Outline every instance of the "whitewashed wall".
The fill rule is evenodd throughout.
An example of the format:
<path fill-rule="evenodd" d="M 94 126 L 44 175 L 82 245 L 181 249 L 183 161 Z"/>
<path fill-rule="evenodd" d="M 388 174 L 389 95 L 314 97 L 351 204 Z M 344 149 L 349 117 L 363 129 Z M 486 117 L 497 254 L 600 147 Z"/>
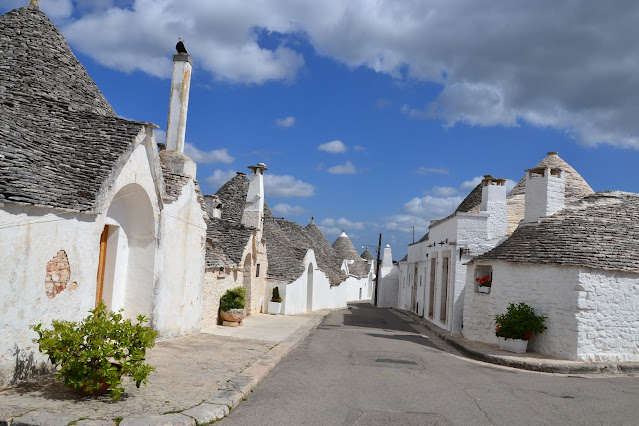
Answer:
<path fill-rule="evenodd" d="M 586 361 L 639 361 L 639 274 L 586 269 L 581 269 L 579 273 L 579 285 L 575 291 L 577 295 L 577 304 L 576 317 L 578 322 L 577 331 L 577 354 L 576 359 Z"/>
<path fill-rule="evenodd" d="M 380 268 L 380 285 L 378 293 L 378 306 L 382 308 L 397 308 L 399 294 L 400 274 L 399 266 L 395 265 L 387 268 L 383 267 Z"/>
<path fill-rule="evenodd" d="M 192 333 L 199 330 L 202 313 L 206 240 L 206 224 L 202 216 L 202 208 L 198 201 L 194 182 L 189 180 L 178 199 L 169 204 L 165 204 L 161 214 L 160 246 L 158 256 L 158 281 L 154 295 L 155 302 L 154 311 L 154 326 L 162 337 L 172 337 Z"/>
<path fill-rule="evenodd" d="M 134 182 L 152 202 L 152 214 L 156 217 L 158 210 L 156 191 L 146 152 L 148 145 L 140 144 L 131 155 L 110 188 L 106 188 L 104 207 L 100 215 L 88 215 L 7 203 L 0 207 L 0 273 L 6 285 L 0 286 L 0 315 L 4 323 L 0 330 L 0 387 L 30 376 L 48 365 L 43 362 L 48 358 L 41 355 L 32 340 L 36 335 L 28 326 L 42 322 L 44 327 L 49 327 L 53 319 L 75 321 L 84 318 L 95 305 L 97 269 L 101 234 L 106 220 L 106 212 L 114 197 L 120 189 Z M 45 288 L 47 265 L 61 249 L 66 253 L 70 274 L 66 288 L 52 297 L 48 297 Z M 156 277 L 153 270 L 150 279 L 153 283 Z"/>
<path fill-rule="evenodd" d="M 347 307 L 347 298 L 349 291 L 348 286 L 343 283 L 337 286 L 331 286 L 327 276 L 318 268 L 313 250 L 308 250 L 303 261 L 306 268 L 299 278 L 289 283 L 285 283 L 272 280 L 267 280 L 267 291 L 271 291 L 273 287 L 278 286 L 280 290 L 280 294 L 283 300 L 282 305 L 282 313 L 286 315 L 291 315 L 304 313 L 310 310 L 332 309 Z M 312 301 L 310 309 L 308 306 L 308 268 L 311 264 L 312 282 Z"/>
<path fill-rule="evenodd" d="M 525 302 L 534 309 L 536 314 L 548 317 L 545 324 L 548 328 L 545 332 L 532 338 L 529 344 L 529 350 L 566 359 L 577 359 L 577 325 L 576 314 L 578 293 L 575 289 L 579 281 L 579 269 L 574 267 L 514 264 L 500 261 L 483 261 L 469 264 L 466 284 L 464 312 L 463 335 L 468 339 L 492 343 L 496 343 L 494 316 L 506 312 L 509 303 Z M 493 279 L 490 294 L 476 293 L 475 272 L 476 265 L 488 265 L 492 267 Z"/>

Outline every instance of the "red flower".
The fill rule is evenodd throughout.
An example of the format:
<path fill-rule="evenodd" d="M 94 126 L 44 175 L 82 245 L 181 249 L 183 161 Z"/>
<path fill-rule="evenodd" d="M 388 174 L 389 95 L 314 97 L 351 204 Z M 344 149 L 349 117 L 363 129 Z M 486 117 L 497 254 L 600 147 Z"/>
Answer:
<path fill-rule="evenodd" d="M 524 336 L 525 339 L 530 339 L 532 335 L 530 334 L 532 333 L 525 333 Z"/>
<path fill-rule="evenodd" d="M 496 327 L 495 330 L 495 331 L 499 331 L 500 329 L 500 327 Z"/>
<path fill-rule="evenodd" d="M 480 281 L 480 278 L 476 278 L 476 281 Z"/>

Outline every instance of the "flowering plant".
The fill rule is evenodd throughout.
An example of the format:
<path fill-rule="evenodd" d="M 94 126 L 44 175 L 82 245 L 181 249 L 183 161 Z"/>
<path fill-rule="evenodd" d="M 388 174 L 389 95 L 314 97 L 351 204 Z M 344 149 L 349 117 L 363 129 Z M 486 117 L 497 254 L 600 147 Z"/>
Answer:
<path fill-rule="evenodd" d="M 479 284 L 479 286 L 491 287 L 492 281 L 489 275 L 484 276 L 486 277 L 480 277 L 476 278 L 476 282 L 480 283 Z"/>
<path fill-rule="evenodd" d="M 517 305 L 513 303 L 510 304 L 505 314 L 495 316 L 496 328 L 495 327 L 496 336 L 511 339 L 520 339 L 527 340 L 531 338 L 533 333 L 541 333 L 547 328 L 543 323 L 547 317 L 535 315 L 533 308 L 522 302 Z"/>

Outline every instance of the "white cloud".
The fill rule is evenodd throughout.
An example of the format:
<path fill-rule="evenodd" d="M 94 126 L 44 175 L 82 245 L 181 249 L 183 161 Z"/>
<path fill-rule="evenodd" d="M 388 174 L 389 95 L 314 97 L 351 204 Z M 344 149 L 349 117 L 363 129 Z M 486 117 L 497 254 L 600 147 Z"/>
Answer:
<path fill-rule="evenodd" d="M 411 200 L 403 205 L 402 210 L 404 213 L 419 217 L 428 220 L 440 219 L 447 216 L 453 212 L 463 199 L 461 196 L 443 197 L 435 197 L 428 195 L 421 197 L 415 197 Z"/>
<path fill-rule="evenodd" d="M 317 223 L 320 229 L 329 240 L 333 239 L 340 235 L 344 230 L 351 240 L 352 242 L 360 237 L 351 231 L 359 231 L 376 227 L 376 224 L 364 222 L 354 221 L 341 217 L 343 218 L 326 218 Z"/>
<path fill-rule="evenodd" d="M 276 119 L 275 121 L 277 126 L 283 128 L 287 128 L 292 127 L 295 123 L 295 118 L 292 116 L 288 116 L 288 117 Z"/>
<path fill-rule="evenodd" d="M 323 151 L 331 153 L 342 153 L 346 152 L 348 148 L 347 147 L 344 143 L 339 140 L 336 140 L 322 144 L 319 145 L 317 149 L 320 151 Z"/>
<path fill-rule="evenodd" d="M 464 181 L 460 186 L 461 189 L 466 191 L 474 189 L 483 180 L 483 176 L 477 176 L 472 179 L 467 181 Z"/>
<path fill-rule="evenodd" d="M 413 227 L 416 234 L 416 239 L 421 238 L 422 235 L 427 232 L 430 221 L 422 218 L 410 215 L 394 215 L 386 218 L 385 228 L 390 231 L 394 231 L 408 233 L 413 233 Z"/>
<path fill-rule="evenodd" d="M 354 151 L 364 151 L 367 149 L 363 146 L 357 145 L 356 144 L 353 148 Z"/>
<path fill-rule="evenodd" d="M 272 212 L 279 216 L 300 216 L 306 213 L 306 209 L 303 207 L 298 205 L 294 206 L 282 203 L 279 203 L 272 207 Z"/>
<path fill-rule="evenodd" d="M 349 161 L 348 160 L 345 164 L 341 165 L 336 165 L 327 169 L 328 172 L 332 174 L 353 174 L 357 173 L 357 170 L 355 166 Z"/>
<path fill-rule="evenodd" d="M 264 175 L 264 189 L 266 198 L 310 197 L 315 195 L 315 187 L 312 185 L 296 179 L 292 176 L 288 175 L 279 175 L 268 173 Z"/>
<path fill-rule="evenodd" d="M 422 166 L 420 166 L 416 172 L 417 174 L 422 175 L 429 173 L 442 174 L 449 174 L 449 170 L 442 168 L 429 168 Z"/>
<path fill-rule="evenodd" d="M 458 192 L 457 188 L 450 187 L 446 187 L 436 186 L 432 188 L 432 192 L 435 196 L 440 197 L 447 197 L 452 196 L 457 194 Z"/>
<path fill-rule="evenodd" d="M 351 0 L 330 2 L 277 0 L 270 1 L 134 0 L 131 4 L 116 2 L 115 7 L 104 10 L 109 0 L 100 0 L 101 8 L 78 10 L 91 11 L 63 26 L 62 31 L 76 49 L 106 66 L 128 72 L 136 70 L 166 78 L 170 76 L 172 47 L 180 36 L 201 68 L 210 72 L 214 79 L 243 84 L 260 84 L 272 80 L 293 80 L 305 65 L 303 56 L 293 49 L 300 37 L 304 38 L 318 55 L 328 57 L 353 69 L 363 67 L 389 75 L 400 81 L 419 81 L 437 84 L 442 89 L 435 99 L 426 98 L 416 106 L 407 105 L 403 110 L 411 116 L 443 120 L 447 126 L 461 122 L 481 126 L 514 126 L 521 122 L 564 130 L 586 144 L 608 143 L 625 147 L 639 147 L 639 105 L 634 96 L 639 90 L 639 49 L 635 42 L 639 35 L 637 2 L 618 2 L 612 7 L 606 2 L 584 2 L 577 7 L 573 2 L 515 0 L 488 4 L 471 0 L 453 0 L 441 2 Z M 48 0 L 42 2 L 43 10 L 58 16 L 69 16 L 70 0 Z M 268 49 L 259 43 L 259 34 L 272 34 L 276 45 Z"/>
<path fill-rule="evenodd" d="M 232 170 L 228 170 L 224 171 L 219 169 L 214 171 L 213 175 L 206 178 L 205 181 L 214 188 L 219 188 L 235 176 L 236 176 L 236 172 Z"/>
<path fill-rule="evenodd" d="M 219 163 L 230 164 L 236 159 L 228 154 L 228 149 L 225 148 L 216 150 L 207 151 L 203 151 L 199 149 L 192 144 L 186 141 L 185 146 L 184 153 L 193 160 L 198 163 Z"/>
<path fill-rule="evenodd" d="M 257 1 L 251 4 L 228 1 L 214 2 L 203 2 L 199 0 L 135 0 L 129 8 L 112 8 L 87 14 L 63 27 L 63 32 L 76 49 L 108 67 L 127 72 L 139 70 L 158 77 L 169 78 L 172 70 L 170 53 L 174 53 L 173 48 L 179 37 L 183 38 L 188 51 L 197 61 L 199 67 L 210 72 L 214 79 L 236 83 L 246 83 L 261 84 L 270 80 L 293 80 L 304 64 L 303 56 L 288 47 L 285 40 L 272 49 L 262 47 L 258 42 L 259 31 L 296 32 L 296 24 L 268 6 Z"/>

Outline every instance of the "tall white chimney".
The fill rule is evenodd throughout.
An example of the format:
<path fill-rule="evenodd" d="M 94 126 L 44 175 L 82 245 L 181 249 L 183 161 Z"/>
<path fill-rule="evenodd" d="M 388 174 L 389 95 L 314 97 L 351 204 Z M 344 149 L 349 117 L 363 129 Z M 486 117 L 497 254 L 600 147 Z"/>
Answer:
<path fill-rule="evenodd" d="M 487 221 L 487 239 L 499 238 L 507 234 L 508 222 L 508 217 L 506 199 L 506 189 L 505 185 L 506 179 L 496 178 L 490 175 L 484 175 L 482 182 L 482 197 L 480 211 L 490 214 Z"/>
<path fill-rule="evenodd" d="M 542 217 L 549 216 L 564 208 L 565 204 L 565 184 L 566 172 L 560 168 L 547 166 L 549 167 L 538 168 L 526 170 L 525 197 L 525 214 L 523 223 L 537 222 Z"/>
<path fill-rule="evenodd" d="M 389 268 L 393 266 L 391 248 L 389 244 L 388 244 L 384 247 L 383 254 L 383 255 L 381 267 L 384 268 Z"/>
<path fill-rule="evenodd" d="M 173 56 L 173 69 L 169 109 L 166 136 L 166 149 L 173 151 L 184 152 L 185 137 L 190 85 L 192 66 L 192 59 L 188 53 L 182 53 Z"/>
<path fill-rule="evenodd" d="M 250 181 L 247 196 L 243 213 L 241 223 L 247 227 L 257 229 L 261 229 L 264 207 L 264 195 L 263 172 L 268 169 L 264 163 L 259 163 L 255 166 L 247 166 L 251 171 Z"/>

